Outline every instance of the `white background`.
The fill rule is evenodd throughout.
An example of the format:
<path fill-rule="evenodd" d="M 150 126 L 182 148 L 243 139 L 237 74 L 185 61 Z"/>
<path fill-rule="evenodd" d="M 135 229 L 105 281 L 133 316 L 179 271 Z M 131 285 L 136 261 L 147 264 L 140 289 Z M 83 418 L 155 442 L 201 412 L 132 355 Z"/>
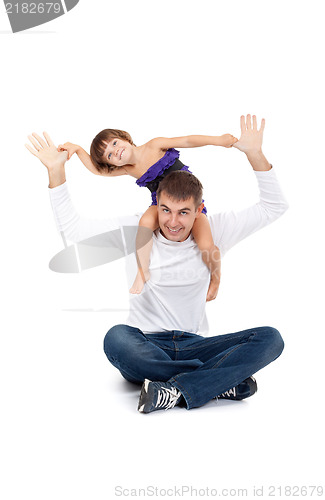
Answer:
<path fill-rule="evenodd" d="M 247 488 L 252 498 L 253 487 L 264 485 L 265 498 L 271 485 L 321 485 L 323 467 L 319 457 L 323 444 L 323 292 L 324 142 L 323 2 L 280 1 L 126 1 L 82 0 L 70 13 L 50 23 L 24 33 L 12 34 L 3 8 L 1 15 L 1 219 L 2 223 L 1 410 L 2 497 L 6 500 L 106 499 L 115 497 L 115 487 L 132 488 L 190 486 L 197 488 Z M 259 119 L 266 117 L 263 151 L 275 169 L 291 208 L 278 222 L 242 242 L 227 255 L 223 263 L 222 282 L 217 300 L 207 305 L 211 334 L 221 334 L 261 325 L 272 325 L 280 330 L 287 346 L 280 359 L 257 375 L 259 391 L 253 398 L 240 403 L 224 402 L 189 411 L 178 408 L 145 416 L 137 412 L 138 388 L 127 383 L 107 361 L 102 350 L 102 340 L 109 327 L 124 320 L 129 301 L 123 261 L 77 275 L 59 275 L 48 270 L 48 262 L 63 246 L 54 224 L 48 197 L 46 169 L 24 147 L 28 133 L 48 131 L 55 142 L 73 141 L 88 149 L 95 134 L 104 127 L 121 128 L 129 131 L 137 145 L 157 136 L 232 133 L 239 136 L 239 116 L 254 112 Z M 242 208 L 257 201 L 256 182 L 244 154 L 236 150 L 208 147 L 182 151 L 181 158 L 202 181 L 209 212 Z M 91 218 L 144 211 L 149 203 L 149 191 L 137 189 L 132 178 L 101 179 L 89 173 L 75 157 L 67 165 L 67 178 L 75 207 Z"/>

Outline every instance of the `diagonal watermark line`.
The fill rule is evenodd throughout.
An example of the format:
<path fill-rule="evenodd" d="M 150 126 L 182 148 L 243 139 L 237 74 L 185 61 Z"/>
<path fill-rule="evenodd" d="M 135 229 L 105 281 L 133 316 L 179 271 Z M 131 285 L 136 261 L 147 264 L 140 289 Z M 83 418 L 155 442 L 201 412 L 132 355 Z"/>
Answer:
<path fill-rule="evenodd" d="M 63 232 L 61 232 L 64 248 L 52 258 L 49 264 L 50 269 L 56 272 L 63 273 L 78 273 L 82 271 L 100 266 L 120 259 L 134 253 L 136 249 L 136 241 L 138 230 L 138 226 L 121 226 L 116 229 L 94 236 L 68 246 Z M 141 235 L 141 239 L 139 243 L 139 248 L 142 248 L 152 237 L 152 231 L 146 228 L 142 228 Z"/>
<path fill-rule="evenodd" d="M 61 0 L 64 13 L 66 14 L 68 12 L 67 9 L 65 2 L 65 0 Z"/>

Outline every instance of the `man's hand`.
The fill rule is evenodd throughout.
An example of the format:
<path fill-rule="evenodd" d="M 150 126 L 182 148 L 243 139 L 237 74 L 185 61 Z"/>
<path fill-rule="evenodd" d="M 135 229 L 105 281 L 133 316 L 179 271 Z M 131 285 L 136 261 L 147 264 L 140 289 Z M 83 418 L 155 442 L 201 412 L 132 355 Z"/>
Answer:
<path fill-rule="evenodd" d="M 248 114 L 245 121 L 245 117 L 241 116 L 240 120 L 241 130 L 241 137 L 237 142 L 233 144 L 233 147 L 238 149 L 246 154 L 261 152 L 262 143 L 263 139 L 263 133 L 265 126 L 265 119 L 263 118 L 261 122 L 261 126 L 259 130 L 257 128 L 257 120 L 255 115 L 253 115 L 253 125 L 251 121 L 251 116 L 252 115 Z"/>
<path fill-rule="evenodd" d="M 30 144 L 25 144 L 26 148 L 44 164 L 48 170 L 55 169 L 59 167 L 63 167 L 68 157 L 68 152 L 66 151 L 58 152 L 56 147 L 48 134 L 45 131 L 43 134 L 46 140 L 46 143 L 38 134 L 34 133 L 28 137 L 30 141 L 34 147 L 31 147 Z"/>
<path fill-rule="evenodd" d="M 48 134 L 45 131 L 43 134 L 46 141 L 35 133 L 28 137 L 34 148 L 29 144 L 25 144 L 26 148 L 46 166 L 49 176 L 49 187 L 53 188 L 65 182 L 65 171 L 64 166 L 68 156 L 68 152 L 66 151 L 58 152 L 56 147 Z"/>
<path fill-rule="evenodd" d="M 251 115 L 247 114 L 246 121 L 243 115 L 240 120 L 241 126 L 241 137 L 233 146 L 246 154 L 248 160 L 255 171 L 269 171 L 272 167 L 265 157 L 262 151 L 263 134 L 265 126 L 265 119 L 261 119 L 261 126 L 259 130 L 257 128 L 257 123 L 256 116 L 253 114 L 253 125 L 251 121 Z"/>

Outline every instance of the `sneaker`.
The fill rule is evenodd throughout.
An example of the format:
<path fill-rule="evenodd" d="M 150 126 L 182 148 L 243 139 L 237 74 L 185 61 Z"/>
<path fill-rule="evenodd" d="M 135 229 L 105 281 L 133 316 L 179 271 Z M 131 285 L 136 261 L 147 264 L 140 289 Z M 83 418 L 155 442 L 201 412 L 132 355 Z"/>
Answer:
<path fill-rule="evenodd" d="M 216 398 L 220 399 L 241 400 L 251 396 L 257 392 L 257 384 L 255 378 L 251 376 L 238 385 L 219 395 Z"/>
<path fill-rule="evenodd" d="M 162 409 L 166 410 L 172 408 L 180 402 L 182 394 L 178 389 L 168 382 L 153 382 L 147 379 L 145 379 L 141 390 L 138 407 L 138 412 L 148 413 L 153 411 Z"/>

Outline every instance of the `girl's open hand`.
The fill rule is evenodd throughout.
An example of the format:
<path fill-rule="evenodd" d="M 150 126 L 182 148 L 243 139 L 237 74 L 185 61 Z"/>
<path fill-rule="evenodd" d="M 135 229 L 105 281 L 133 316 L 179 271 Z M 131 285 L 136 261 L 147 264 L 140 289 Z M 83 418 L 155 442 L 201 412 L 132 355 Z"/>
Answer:
<path fill-rule="evenodd" d="M 237 138 L 230 134 L 225 134 L 221 136 L 220 135 L 221 146 L 228 148 L 232 147 L 238 140 Z"/>
<path fill-rule="evenodd" d="M 68 155 L 68 161 L 72 156 L 73 154 L 77 153 L 80 148 L 80 146 L 69 142 L 67 142 L 62 145 L 59 145 L 58 147 L 58 151 L 67 151 Z"/>

